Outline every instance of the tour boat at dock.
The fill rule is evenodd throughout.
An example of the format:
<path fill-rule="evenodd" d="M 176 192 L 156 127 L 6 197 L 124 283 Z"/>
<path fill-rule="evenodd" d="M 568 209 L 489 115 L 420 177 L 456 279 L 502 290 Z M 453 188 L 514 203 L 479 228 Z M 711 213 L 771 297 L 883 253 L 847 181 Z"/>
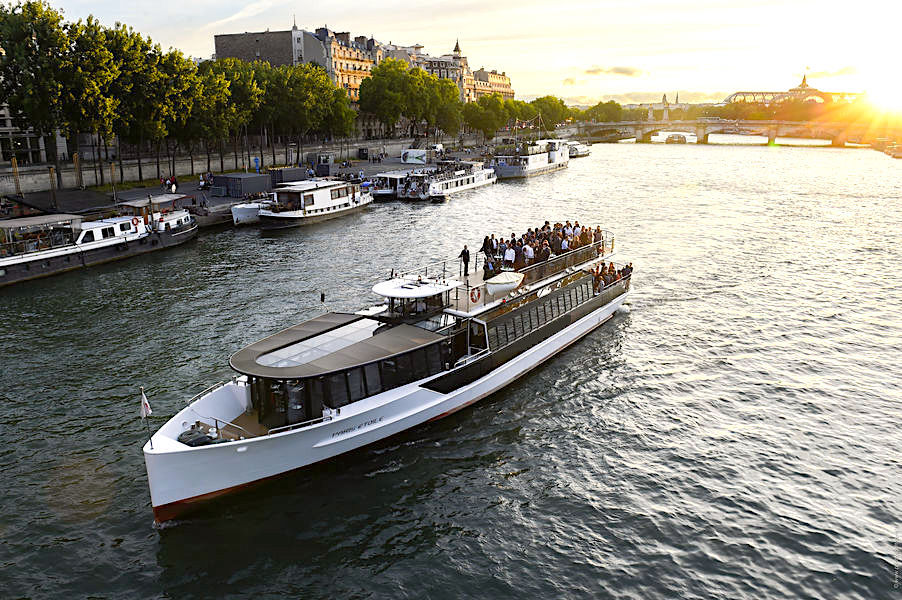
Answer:
<path fill-rule="evenodd" d="M 210 499 L 250 484 L 337 456 L 455 412 L 505 387 L 607 321 L 629 295 L 630 272 L 605 286 L 592 272 L 613 254 L 613 235 L 605 231 L 600 241 L 522 268 L 490 289 L 483 277 L 499 277 L 476 260 L 476 269 L 467 278 L 459 277 L 457 258 L 403 272 L 395 272 L 372 288 L 384 302 L 355 313 L 326 313 L 283 330 L 232 354 L 230 365 L 237 375 L 198 394 L 152 435 L 143 448 L 154 515 L 158 522 L 174 519 Z"/>
<path fill-rule="evenodd" d="M 575 158 L 588 156 L 592 153 L 590 147 L 577 141 L 570 141 L 566 143 L 569 147 L 569 155 L 570 159 Z"/>
<path fill-rule="evenodd" d="M 83 216 L 68 214 L 53 214 L 0 220 L 0 286 L 21 282 L 129 257 L 182 244 L 194 238 L 198 229 L 194 218 L 185 210 L 157 209 L 158 205 L 147 200 L 139 200 L 119 204 L 121 216 L 85 221 Z"/>
<path fill-rule="evenodd" d="M 563 169 L 568 167 L 570 158 L 570 147 L 566 140 L 552 139 L 545 139 L 532 142 L 523 142 L 497 149 L 491 164 L 499 179 L 524 178 L 548 173 Z"/>
<path fill-rule="evenodd" d="M 410 176 L 408 182 L 400 187 L 398 193 L 398 198 L 425 200 L 429 199 L 440 200 L 457 193 L 496 183 L 497 179 L 494 169 L 484 167 L 484 163 L 477 161 L 439 161 L 436 170 Z"/>
<path fill-rule="evenodd" d="M 376 201 L 393 199 L 398 197 L 399 190 L 403 185 L 408 176 L 412 172 L 411 168 L 406 170 L 398 170 L 376 174 L 372 180 L 373 184 L 372 195 Z"/>
<path fill-rule="evenodd" d="M 319 222 L 362 210 L 374 200 L 369 190 L 371 186 L 332 179 L 312 179 L 282 185 L 274 191 L 275 201 L 269 208 L 260 208 L 258 212 L 261 228 L 266 229 L 281 229 Z"/>

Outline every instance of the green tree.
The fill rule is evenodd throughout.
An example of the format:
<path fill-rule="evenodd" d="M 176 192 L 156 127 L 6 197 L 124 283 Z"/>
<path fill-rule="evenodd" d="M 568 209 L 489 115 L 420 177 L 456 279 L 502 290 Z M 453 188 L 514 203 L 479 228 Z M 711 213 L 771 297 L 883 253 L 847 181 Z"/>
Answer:
<path fill-rule="evenodd" d="M 547 130 L 551 130 L 558 124 L 567 119 L 570 115 L 570 110 L 561 99 L 554 96 L 543 96 L 532 101 L 531 103 L 534 107 L 541 115 L 543 124 Z"/>
<path fill-rule="evenodd" d="M 324 123 L 329 114 L 333 91 L 335 87 L 327 74 L 321 67 L 308 63 L 290 68 L 286 87 L 287 93 L 287 102 L 283 105 L 284 125 L 289 133 L 297 136 L 299 160 L 303 153 L 303 138 L 314 131 L 321 131 Z"/>
<path fill-rule="evenodd" d="M 463 118 L 459 89 L 455 83 L 448 79 L 437 79 L 432 88 L 433 99 L 431 103 L 432 109 L 430 116 L 430 125 L 439 129 L 449 136 L 456 137 L 460 129 Z"/>
<path fill-rule="evenodd" d="M 407 77 L 407 63 L 394 59 L 387 59 L 372 69 L 371 76 L 361 81 L 359 106 L 361 110 L 374 116 L 381 122 L 387 131 L 393 131 L 395 125 L 407 108 L 404 91 Z"/>
<path fill-rule="evenodd" d="M 61 79 L 63 83 L 62 108 L 70 140 L 76 140 L 79 132 L 87 132 L 96 136 L 98 143 L 94 149 L 95 167 L 99 173 L 99 183 L 104 184 L 104 167 L 99 165 L 100 141 L 106 147 L 107 141 L 112 134 L 114 121 L 119 104 L 119 97 L 113 95 L 111 87 L 120 74 L 119 67 L 108 47 L 107 30 L 90 15 L 85 22 L 80 21 L 67 25 L 69 44 Z"/>
<path fill-rule="evenodd" d="M 67 59 L 68 36 L 61 14 L 42 1 L 30 1 L 11 5 L 0 5 L 0 47 L 4 50 L 0 55 L 0 97 L 8 106 L 16 126 L 24 129 L 30 127 L 39 135 L 48 136 L 65 126 L 63 111 L 63 84 L 62 77 Z M 62 183 L 55 142 L 46 145 L 51 148 L 56 168 L 58 186 Z"/>
<path fill-rule="evenodd" d="M 236 166 L 238 162 L 238 145 L 240 136 L 250 122 L 254 112 L 258 107 L 263 93 L 256 80 L 254 65 L 234 58 L 223 58 L 211 62 L 210 68 L 215 72 L 222 73 L 229 83 L 230 92 L 228 110 L 228 121 L 233 139 L 233 152 Z"/>

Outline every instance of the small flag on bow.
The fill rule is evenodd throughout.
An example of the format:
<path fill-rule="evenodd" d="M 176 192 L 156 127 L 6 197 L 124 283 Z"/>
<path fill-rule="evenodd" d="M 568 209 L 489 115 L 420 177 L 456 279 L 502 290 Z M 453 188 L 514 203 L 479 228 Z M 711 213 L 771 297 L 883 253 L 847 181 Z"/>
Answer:
<path fill-rule="evenodd" d="M 142 420 L 149 416 L 153 414 L 151 407 L 142 387 L 141 390 L 141 402 L 140 415 Z"/>

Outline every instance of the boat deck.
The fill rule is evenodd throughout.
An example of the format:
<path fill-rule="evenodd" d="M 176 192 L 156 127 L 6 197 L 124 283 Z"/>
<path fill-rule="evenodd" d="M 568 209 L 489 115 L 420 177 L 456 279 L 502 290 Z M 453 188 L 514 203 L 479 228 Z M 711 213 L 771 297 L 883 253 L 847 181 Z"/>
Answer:
<path fill-rule="evenodd" d="M 220 423 L 221 426 L 219 432 L 222 438 L 234 441 L 242 438 L 257 437 L 267 435 L 269 431 L 264 425 L 260 424 L 257 412 L 255 408 L 251 413 L 244 412 L 230 422 L 233 424 L 228 424 Z M 215 424 L 202 420 L 197 421 L 205 430 L 215 429 Z"/>

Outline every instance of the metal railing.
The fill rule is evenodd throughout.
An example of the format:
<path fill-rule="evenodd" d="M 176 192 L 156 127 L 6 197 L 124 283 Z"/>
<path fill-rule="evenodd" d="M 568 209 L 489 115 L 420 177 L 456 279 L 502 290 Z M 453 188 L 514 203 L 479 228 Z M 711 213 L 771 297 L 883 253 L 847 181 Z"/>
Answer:
<path fill-rule="evenodd" d="M 216 429 L 217 435 L 217 439 L 222 439 L 222 431 L 220 423 L 224 423 L 247 434 L 248 437 L 258 437 L 242 427 L 225 419 L 220 419 L 216 417 L 203 415 L 191 406 L 191 411 L 196 415 L 202 419 L 212 420 Z"/>
<path fill-rule="evenodd" d="M 331 421 L 333 417 L 331 415 L 320 417 L 306 421 L 288 425 L 270 429 L 269 428 L 266 435 L 271 435 L 285 431 L 289 431 L 293 429 L 309 426 L 317 423 Z"/>

